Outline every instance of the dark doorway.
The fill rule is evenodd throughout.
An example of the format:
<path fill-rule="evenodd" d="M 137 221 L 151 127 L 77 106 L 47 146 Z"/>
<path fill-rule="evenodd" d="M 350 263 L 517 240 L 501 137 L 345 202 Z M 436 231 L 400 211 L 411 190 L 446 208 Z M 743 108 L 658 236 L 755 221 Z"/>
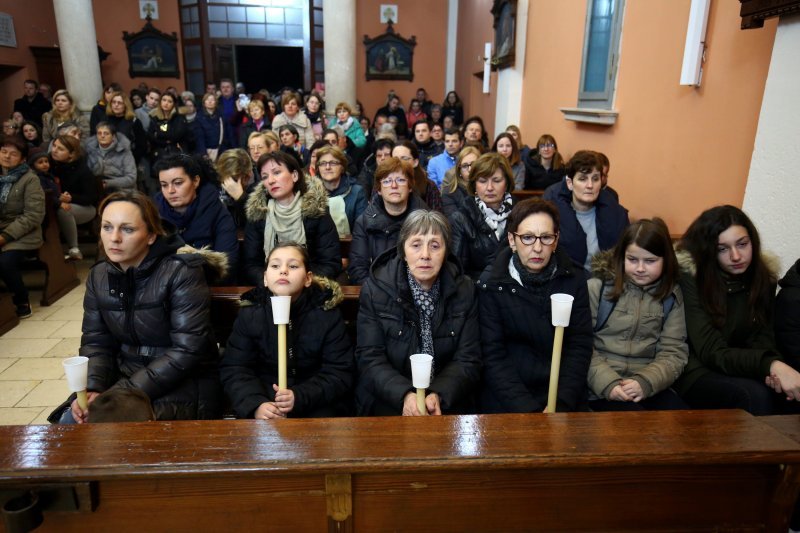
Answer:
<path fill-rule="evenodd" d="M 264 88 L 273 93 L 286 86 L 303 89 L 304 80 L 303 47 L 243 46 L 236 46 L 236 57 L 238 77 L 237 81 L 243 82 L 248 92 L 252 93 Z"/>

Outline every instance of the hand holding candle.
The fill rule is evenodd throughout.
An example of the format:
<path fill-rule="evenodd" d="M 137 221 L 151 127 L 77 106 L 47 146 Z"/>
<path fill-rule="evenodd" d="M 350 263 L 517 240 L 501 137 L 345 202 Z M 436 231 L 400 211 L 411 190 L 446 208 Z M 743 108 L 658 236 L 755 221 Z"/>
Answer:
<path fill-rule="evenodd" d="M 88 400 L 86 390 L 88 378 L 88 358 L 83 356 L 74 356 L 61 361 L 66 375 L 69 391 L 77 393 L 78 404 L 83 411 L 88 410 Z"/>
<path fill-rule="evenodd" d="M 574 298 L 572 295 L 556 293 L 551 295 L 551 305 L 552 323 L 556 328 L 554 336 L 554 340 L 551 364 L 551 373 L 549 387 L 547 406 L 545 412 L 550 413 L 556 412 L 557 394 L 564 330 L 569 324 L 572 305 Z"/>
<path fill-rule="evenodd" d="M 410 357 L 411 362 L 412 378 L 413 385 L 416 389 L 417 401 L 417 408 L 422 415 L 427 414 L 427 409 L 425 401 L 425 396 L 426 390 L 430 385 L 432 362 L 432 356 L 428 354 L 423 354 L 412 354 Z"/>
<path fill-rule="evenodd" d="M 273 321 L 278 327 L 278 388 L 284 390 L 288 387 L 287 370 L 287 326 L 289 322 L 291 301 L 291 296 L 272 296 L 271 301 L 273 316 Z"/>

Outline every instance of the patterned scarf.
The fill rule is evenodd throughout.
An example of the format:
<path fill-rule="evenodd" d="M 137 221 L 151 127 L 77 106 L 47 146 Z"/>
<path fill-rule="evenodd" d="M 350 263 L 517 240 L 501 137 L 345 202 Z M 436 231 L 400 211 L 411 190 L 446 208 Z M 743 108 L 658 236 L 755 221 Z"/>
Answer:
<path fill-rule="evenodd" d="M 266 258 L 277 243 L 291 241 L 304 245 L 306 244 L 306 237 L 302 215 L 302 194 L 297 193 L 291 203 L 287 206 L 281 206 L 271 197 L 268 202 L 268 213 L 265 221 L 264 236 L 264 246 L 265 256 Z"/>
<path fill-rule="evenodd" d="M 30 170 L 29 166 L 25 163 L 22 163 L 7 172 L 7 174 L 0 176 L 0 204 L 4 204 L 6 203 L 12 187 L 22 176 Z"/>
<path fill-rule="evenodd" d="M 506 192 L 499 208 L 497 211 L 490 208 L 476 195 L 474 198 L 486 224 L 493 230 L 497 239 L 500 240 L 504 237 L 506 221 L 512 209 L 512 198 L 510 193 Z"/>
<path fill-rule="evenodd" d="M 524 267 L 517 253 L 513 253 L 511 261 L 524 287 L 530 289 L 537 305 L 549 306 L 549 285 L 551 280 L 555 277 L 557 265 L 555 254 L 552 255 L 548 264 L 541 272 L 535 273 L 531 272 Z"/>
<path fill-rule="evenodd" d="M 416 280 L 411 273 L 410 269 L 406 265 L 408 283 L 411 290 L 413 300 L 420 318 L 420 325 L 419 332 L 421 348 L 421 352 L 434 356 L 434 352 L 432 328 L 432 319 L 440 298 L 440 279 L 436 280 L 431 289 L 426 291 Z"/>

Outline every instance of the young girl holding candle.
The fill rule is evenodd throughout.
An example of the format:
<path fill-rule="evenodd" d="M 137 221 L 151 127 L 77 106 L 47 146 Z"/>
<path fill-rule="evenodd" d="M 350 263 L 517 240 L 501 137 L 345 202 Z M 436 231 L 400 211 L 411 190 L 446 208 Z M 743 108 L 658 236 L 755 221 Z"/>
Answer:
<path fill-rule="evenodd" d="M 597 255 L 593 262 L 595 278 L 587 281 L 594 328 L 594 348 L 588 375 L 591 408 L 596 411 L 620 411 L 682 409 L 688 407 L 670 387 L 682 372 L 688 358 L 683 298 L 678 281 L 679 269 L 667 227 L 660 219 L 644 219 L 627 227 L 615 248 Z"/>
<path fill-rule="evenodd" d="M 237 416 L 241 418 L 271 419 L 290 417 L 321 417 L 347 414 L 348 399 L 353 382 L 354 370 L 353 350 L 341 313 L 336 307 L 343 299 L 342 290 L 336 282 L 314 275 L 308 270 L 309 258 L 305 248 L 295 243 L 281 243 L 270 251 L 264 276 L 264 288 L 253 289 L 242 296 L 242 306 L 230 335 L 220 367 L 222 382 Z M 290 322 L 287 329 L 287 367 L 288 387 L 284 390 L 278 388 L 278 327 L 274 324 L 270 296 L 291 296 Z"/>

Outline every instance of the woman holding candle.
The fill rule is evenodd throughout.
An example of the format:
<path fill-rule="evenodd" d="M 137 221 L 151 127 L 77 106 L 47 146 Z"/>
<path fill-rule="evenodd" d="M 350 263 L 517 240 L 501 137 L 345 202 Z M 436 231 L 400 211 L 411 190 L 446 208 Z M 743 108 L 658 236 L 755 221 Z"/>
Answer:
<path fill-rule="evenodd" d="M 396 249 L 388 249 L 372 264 L 370 277 L 361 289 L 357 329 L 358 344 L 356 354 L 360 376 L 356 391 L 357 410 L 360 415 L 407 415 L 464 413 L 473 411 L 473 397 L 479 383 L 481 362 L 478 310 L 474 283 L 463 274 L 458 263 L 447 260 L 449 250 L 450 228 L 445 217 L 436 211 L 418 210 L 408 215 L 400 231 Z M 427 413 L 421 413 L 417 407 L 416 390 L 413 385 L 409 357 L 415 353 L 425 353 L 433 356 L 433 374 L 425 401 Z"/>
<path fill-rule="evenodd" d="M 308 269 L 309 261 L 307 250 L 301 245 L 288 242 L 278 245 L 270 251 L 264 276 L 264 288 L 253 289 L 242 296 L 242 308 L 237 317 L 220 366 L 222 383 L 238 417 L 243 418 L 269 419 L 291 417 L 322 417 L 348 414 L 348 398 L 354 379 L 353 351 L 341 312 L 336 307 L 344 299 L 339 285 L 329 279 L 313 275 Z M 270 296 L 291 296 L 289 357 L 287 361 L 288 387 L 284 390 L 278 388 L 278 352 L 277 327 L 274 323 Z"/>
<path fill-rule="evenodd" d="M 551 349 L 555 338 L 552 324 L 550 295 L 564 293 L 574 297 L 569 324 L 564 333 L 557 398 L 558 412 L 585 410 L 587 398 L 587 374 L 592 352 L 591 314 L 584 273 L 573 265 L 569 257 L 559 246 L 559 210 L 551 203 L 535 198 L 522 201 L 515 205 L 506 223 L 507 238 L 510 246 L 501 249 L 493 262 L 481 275 L 479 283 L 481 341 L 484 361 L 484 382 L 481 400 L 483 413 L 515 412 L 541 412 L 546 408 L 551 366 Z"/>
<path fill-rule="evenodd" d="M 55 410 L 49 420 L 64 423 L 82 423 L 91 421 L 91 404 L 100 393 L 117 388 L 142 390 L 151 399 L 157 420 L 215 419 L 221 415 L 220 391 L 217 373 L 218 354 L 210 324 L 209 293 L 203 271 L 204 264 L 224 270 L 224 263 L 215 252 L 181 253 L 184 242 L 176 235 L 166 235 L 155 204 L 140 191 L 123 191 L 110 194 L 101 205 L 101 239 L 106 259 L 92 266 L 86 285 L 80 355 L 89 358 L 87 392 L 89 408 L 83 411 L 75 400 Z"/>

